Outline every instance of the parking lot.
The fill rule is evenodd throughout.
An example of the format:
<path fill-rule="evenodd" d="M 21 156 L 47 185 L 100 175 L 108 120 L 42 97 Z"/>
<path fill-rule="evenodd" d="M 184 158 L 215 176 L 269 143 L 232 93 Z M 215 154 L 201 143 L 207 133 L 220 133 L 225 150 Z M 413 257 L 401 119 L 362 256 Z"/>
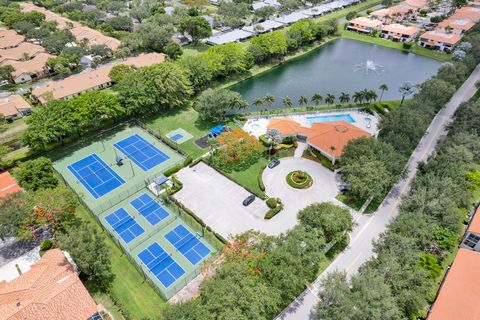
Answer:
<path fill-rule="evenodd" d="M 175 198 L 191 210 L 209 226 L 216 232 L 226 238 L 246 231 L 252 229 L 270 233 L 268 229 L 269 221 L 264 220 L 264 216 L 268 209 L 264 201 L 258 198 L 246 208 L 242 204 L 243 200 L 251 194 L 243 188 L 204 163 L 201 162 L 193 167 L 184 169 L 179 172 L 177 176 L 183 184 L 183 188 L 179 192 L 175 194 Z"/>

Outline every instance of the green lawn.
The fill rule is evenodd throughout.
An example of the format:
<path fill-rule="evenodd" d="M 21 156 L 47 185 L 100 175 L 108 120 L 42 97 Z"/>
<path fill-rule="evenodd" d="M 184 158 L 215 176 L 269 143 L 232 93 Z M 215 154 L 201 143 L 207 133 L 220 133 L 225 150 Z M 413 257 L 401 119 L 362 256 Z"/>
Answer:
<path fill-rule="evenodd" d="M 170 110 L 141 120 L 150 128 L 164 137 L 169 132 L 176 129 L 181 128 L 192 134 L 193 138 L 185 142 L 177 145 L 180 149 L 187 153 L 195 159 L 203 155 L 209 151 L 208 149 L 202 149 L 195 144 L 195 141 L 209 133 L 210 128 L 218 124 L 216 121 L 214 123 L 201 120 L 197 111 L 195 111 L 192 107 L 178 110 Z M 237 126 L 232 122 L 226 123 L 232 128 Z"/>
<path fill-rule="evenodd" d="M 269 162 L 268 156 L 266 154 L 267 147 L 262 147 L 261 151 L 262 155 L 257 162 L 253 164 L 247 169 L 240 171 L 234 171 L 225 174 L 230 177 L 234 180 L 241 185 L 246 187 L 257 194 L 263 195 L 265 192 L 261 190 L 258 183 L 259 175 L 261 175 L 265 167 Z M 294 148 L 285 150 L 281 150 L 273 157 L 270 159 L 279 158 L 293 156 Z"/>
<path fill-rule="evenodd" d="M 344 30 L 343 25 L 338 28 L 341 29 L 340 33 L 340 37 L 369 43 L 374 44 L 385 47 L 391 48 L 424 56 L 437 60 L 444 62 L 450 60 L 452 56 L 443 52 L 432 50 L 419 46 L 415 44 L 410 50 L 403 49 L 403 44 L 399 42 L 395 42 L 377 37 L 373 37 L 368 35 L 364 35 L 353 31 Z"/>
<path fill-rule="evenodd" d="M 121 310 L 134 319 L 142 319 L 146 318 L 153 319 L 159 316 L 160 310 L 167 304 L 148 283 L 144 281 L 144 277 L 138 270 L 122 252 L 112 239 L 108 235 L 107 231 L 104 230 L 89 213 L 86 208 L 81 205 L 76 210 L 77 216 L 94 225 L 105 234 L 106 240 L 106 244 L 110 251 L 111 257 L 112 270 L 115 275 L 115 279 L 111 287 L 111 296 L 118 300 Z M 113 305 L 112 299 L 104 292 L 99 290 L 92 285 L 88 285 L 89 289 L 97 303 L 101 302 L 108 307 Z M 119 312 L 112 310 L 114 314 Z"/>
<path fill-rule="evenodd" d="M 341 193 L 337 195 L 336 199 L 355 210 L 358 211 L 360 210 L 365 201 L 353 198 L 351 198 L 346 195 L 342 193 Z M 374 199 L 369 205 L 363 213 L 366 214 L 374 213 L 378 208 L 383 200 L 384 197 L 383 197 L 379 199 Z"/>

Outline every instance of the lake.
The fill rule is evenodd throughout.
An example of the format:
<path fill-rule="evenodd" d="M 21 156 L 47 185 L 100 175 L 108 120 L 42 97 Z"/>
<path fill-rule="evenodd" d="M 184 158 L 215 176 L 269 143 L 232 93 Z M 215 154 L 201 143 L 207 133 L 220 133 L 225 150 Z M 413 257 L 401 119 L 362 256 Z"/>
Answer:
<path fill-rule="evenodd" d="M 272 94 L 277 99 L 271 108 L 284 107 L 282 102 L 283 97 L 288 96 L 292 99 L 294 106 L 298 104 L 299 96 L 305 96 L 310 100 L 313 94 L 320 93 L 324 98 L 327 93 L 333 94 L 338 98 L 342 91 L 351 95 L 356 91 L 366 89 L 370 90 L 374 89 L 380 97 L 380 84 L 386 84 L 390 90 L 384 92 L 383 100 L 396 100 L 402 98 L 398 89 L 403 82 L 408 81 L 418 85 L 435 74 L 442 63 L 435 60 L 414 54 L 348 39 L 340 39 L 332 41 L 317 49 L 303 56 L 280 65 L 266 72 L 233 85 L 230 89 L 239 92 L 251 104 L 254 99 L 263 97 L 267 94 Z M 266 105 L 257 107 L 251 106 L 251 110 L 265 109 Z"/>

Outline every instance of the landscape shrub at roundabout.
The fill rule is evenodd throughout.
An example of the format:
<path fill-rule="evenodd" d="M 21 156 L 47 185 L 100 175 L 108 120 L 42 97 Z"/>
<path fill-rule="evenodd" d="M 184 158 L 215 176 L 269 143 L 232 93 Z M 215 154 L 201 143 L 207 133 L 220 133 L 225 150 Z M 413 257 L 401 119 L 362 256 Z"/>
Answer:
<path fill-rule="evenodd" d="M 304 189 L 308 188 L 312 185 L 313 181 L 312 177 L 306 172 L 300 170 L 296 170 L 287 174 L 286 179 L 287 183 L 292 187 L 298 189 Z"/>

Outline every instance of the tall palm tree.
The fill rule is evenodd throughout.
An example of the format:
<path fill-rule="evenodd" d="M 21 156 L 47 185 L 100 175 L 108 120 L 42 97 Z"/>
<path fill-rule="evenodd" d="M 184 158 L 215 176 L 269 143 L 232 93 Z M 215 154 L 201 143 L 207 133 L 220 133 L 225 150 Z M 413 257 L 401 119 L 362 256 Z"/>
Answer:
<path fill-rule="evenodd" d="M 320 93 L 316 93 L 312 96 L 311 100 L 315 105 L 319 105 L 322 101 L 323 99 L 322 95 L 318 94 Z"/>
<path fill-rule="evenodd" d="M 308 99 L 304 96 L 300 96 L 299 100 L 298 101 L 299 105 L 302 106 L 308 103 Z"/>
<path fill-rule="evenodd" d="M 342 103 L 348 103 L 350 101 L 350 97 L 349 94 L 342 92 L 339 98 L 339 101 Z"/>
<path fill-rule="evenodd" d="M 381 90 L 381 93 L 379 101 L 381 102 L 383 97 L 384 91 L 388 91 L 389 89 L 387 85 L 386 84 L 382 84 L 381 86 L 380 84 L 379 90 Z"/>
<path fill-rule="evenodd" d="M 293 103 L 292 102 L 291 98 L 289 96 L 285 96 L 282 101 L 283 105 L 288 108 L 291 108 Z"/>
<path fill-rule="evenodd" d="M 378 97 L 378 96 L 375 90 L 370 90 L 369 89 L 368 94 L 370 98 L 370 100 L 376 101 Z"/>
<path fill-rule="evenodd" d="M 364 89 L 360 92 L 362 92 L 363 98 L 364 99 L 366 103 L 370 102 L 371 98 L 368 90 L 366 89 Z"/>
<path fill-rule="evenodd" d="M 270 109 L 271 106 L 276 100 L 274 96 L 270 94 L 267 94 L 263 99 Z"/>
<path fill-rule="evenodd" d="M 257 107 L 262 106 L 265 102 L 263 98 L 257 98 L 253 100 L 252 104 Z"/>
<path fill-rule="evenodd" d="M 416 88 L 414 84 L 408 81 L 406 81 L 400 86 L 399 91 L 402 95 L 402 99 L 400 105 L 401 107 L 403 104 L 404 100 L 406 96 L 416 93 Z"/>
<path fill-rule="evenodd" d="M 325 98 L 325 101 L 327 105 L 332 104 L 333 104 L 335 100 L 335 96 L 331 94 L 327 94 Z"/>
<path fill-rule="evenodd" d="M 361 104 L 363 102 L 364 96 L 363 98 L 363 93 L 360 91 L 356 91 L 355 93 L 354 91 L 353 97 L 353 101 L 358 104 Z"/>

